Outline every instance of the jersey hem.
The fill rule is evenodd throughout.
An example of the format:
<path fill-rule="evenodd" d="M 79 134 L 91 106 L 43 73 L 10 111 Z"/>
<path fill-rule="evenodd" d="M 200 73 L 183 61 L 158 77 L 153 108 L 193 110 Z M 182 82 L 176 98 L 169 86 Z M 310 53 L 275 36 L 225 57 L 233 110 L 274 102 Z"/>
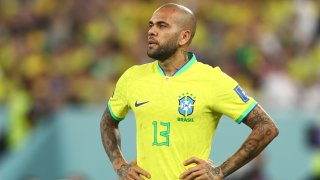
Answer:
<path fill-rule="evenodd" d="M 242 113 L 236 121 L 239 125 L 244 119 L 252 110 L 257 104 L 257 102 L 255 101 Z"/>
<path fill-rule="evenodd" d="M 120 121 L 124 119 L 124 117 L 122 118 L 117 117 L 113 112 L 111 106 L 110 107 L 110 102 L 108 101 L 107 105 L 110 113 L 112 117 L 112 118 L 118 121 Z"/>

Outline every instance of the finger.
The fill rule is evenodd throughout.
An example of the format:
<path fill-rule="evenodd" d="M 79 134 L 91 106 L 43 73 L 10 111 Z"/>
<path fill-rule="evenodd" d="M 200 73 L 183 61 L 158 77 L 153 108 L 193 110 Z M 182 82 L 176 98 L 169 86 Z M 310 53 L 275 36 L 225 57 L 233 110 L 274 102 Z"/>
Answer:
<path fill-rule="evenodd" d="M 119 177 L 119 180 L 136 180 L 134 179 L 130 177 L 129 178 L 129 174 L 127 177 Z"/>
<path fill-rule="evenodd" d="M 190 168 L 184 172 L 180 175 L 180 178 L 183 179 L 187 177 L 194 172 L 199 171 L 201 169 L 200 166 L 196 166 L 191 168 Z"/>
<path fill-rule="evenodd" d="M 185 163 L 182 163 L 186 166 L 192 164 L 192 163 L 199 164 L 203 161 L 203 160 L 196 157 L 192 157 L 190 158 L 183 162 Z"/>
<path fill-rule="evenodd" d="M 133 171 L 134 172 L 130 172 L 129 177 L 133 179 L 134 180 L 143 180 L 139 175 L 137 172 Z"/>
<path fill-rule="evenodd" d="M 133 167 L 134 171 L 135 171 L 139 174 L 140 174 L 148 178 L 149 180 L 151 177 L 150 173 L 149 173 L 141 168 L 137 166 L 135 166 Z"/>
<path fill-rule="evenodd" d="M 136 159 L 134 160 L 129 164 L 136 165 L 137 165 L 137 160 Z"/>
<path fill-rule="evenodd" d="M 209 180 L 210 179 L 208 175 L 204 174 L 202 175 L 197 177 L 193 180 Z"/>
<path fill-rule="evenodd" d="M 196 171 L 194 171 L 192 172 L 184 178 L 182 179 L 185 180 L 193 180 L 198 177 L 204 174 L 206 174 L 206 171 L 200 170 Z"/>
<path fill-rule="evenodd" d="M 130 177 L 127 177 L 122 180 L 136 180 Z"/>

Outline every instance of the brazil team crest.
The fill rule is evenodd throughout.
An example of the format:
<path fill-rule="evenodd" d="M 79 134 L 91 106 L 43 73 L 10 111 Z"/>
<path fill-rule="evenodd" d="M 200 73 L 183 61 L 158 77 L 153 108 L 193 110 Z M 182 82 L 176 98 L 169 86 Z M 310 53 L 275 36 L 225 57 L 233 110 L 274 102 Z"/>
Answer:
<path fill-rule="evenodd" d="M 194 109 L 195 98 L 193 97 L 192 99 L 192 94 L 187 93 L 186 95 L 184 94 L 178 98 L 181 98 L 178 100 L 179 104 L 178 110 L 180 114 L 186 117 L 187 116 L 191 115 L 193 113 Z"/>

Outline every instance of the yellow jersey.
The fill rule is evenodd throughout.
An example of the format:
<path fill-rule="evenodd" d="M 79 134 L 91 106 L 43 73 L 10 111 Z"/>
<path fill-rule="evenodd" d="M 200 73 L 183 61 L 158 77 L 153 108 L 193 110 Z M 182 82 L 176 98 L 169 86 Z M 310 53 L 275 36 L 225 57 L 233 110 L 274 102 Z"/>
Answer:
<path fill-rule="evenodd" d="M 220 118 L 224 114 L 239 123 L 243 120 L 246 116 L 257 104 L 255 100 L 245 94 L 236 81 L 221 71 L 219 67 L 213 67 L 202 63 L 198 61 L 193 53 L 188 53 L 189 61 L 172 76 L 166 76 L 157 61 L 141 65 L 137 65 L 130 68 L 122 75 L 118 81 L 113 95 L 108 102 L 108 107 L 113 118 L 119 121 L 123 119 L 131 108 L 135 115 L 136 120 L 137 144 L 137 160 L 138 166 L 149 172 L 153 180 L 179 179 L 179 175 L 189 168 L 184 166 L 183 162 L 193 156 L 207 160 L 210 154 L 212 139 Z"/>

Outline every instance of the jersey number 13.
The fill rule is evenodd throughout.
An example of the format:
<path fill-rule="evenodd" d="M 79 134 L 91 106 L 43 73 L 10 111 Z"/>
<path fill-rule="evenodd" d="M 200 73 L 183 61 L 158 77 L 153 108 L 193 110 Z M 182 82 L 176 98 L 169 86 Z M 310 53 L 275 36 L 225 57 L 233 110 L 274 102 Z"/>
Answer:
<path fill-rule="evenodd" d="M 152 145 L 155 146 L 169 146 L 170 136 L 169 138 L 170 130 L 170 122 L 163 122 L 153 121 L 152 123 L 154 130 L 154 137 Z M 160 131 L 158 134 L 158 128 L 159 130 L 161 126 L 161 129 L 165 128 L 165 131 Z M 161 141 L 159 140 L 160 138 L 161 140 Z M 159 137 L 160 136 L 162 137 Z"/>

